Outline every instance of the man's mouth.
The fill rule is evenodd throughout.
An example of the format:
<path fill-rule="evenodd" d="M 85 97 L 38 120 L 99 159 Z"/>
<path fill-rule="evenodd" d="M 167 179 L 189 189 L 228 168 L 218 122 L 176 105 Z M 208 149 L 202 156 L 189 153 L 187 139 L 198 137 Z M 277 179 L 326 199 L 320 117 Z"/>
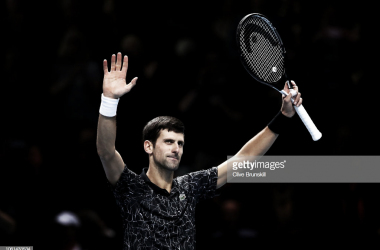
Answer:
<path fill-rule="evenodd" d="M 178 160 L 178 157 L 172 156 L 168 156 L 168 158 L 174 159 Z"/>

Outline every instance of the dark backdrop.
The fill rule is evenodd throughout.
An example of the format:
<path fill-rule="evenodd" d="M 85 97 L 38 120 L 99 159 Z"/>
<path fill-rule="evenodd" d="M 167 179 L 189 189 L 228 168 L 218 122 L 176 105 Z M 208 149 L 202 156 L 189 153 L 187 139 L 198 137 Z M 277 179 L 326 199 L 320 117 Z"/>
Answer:
<path fill-rule="evenodd" d="M 66 250 L 79 245 L 84 249 L 121 249 L 123 236 L 119 212 L 111 192 L 106 185 L 104 172 L 96 150 L 96 131 L 103 77 L 102 62 L 118 52 L 129 55 L 128 83 L 135 76 L 139 77 L 136 87 L 119 101 L 118 114 L 117 148 L 130 169 L 138 173 L 149 163 L 141 144 L 141 133 L 144 125 L 156 116 L 167 115 L 178 117 L 186 125 L 186 146 L 178 175 L 218 165 L 241 148 L 243 144 L 264 128 L 281 107 L 281 96 L 273 90 L 255 82 L 243 68 L 239 60 L 235 38 L 236 27 L 242 17 L 252 12 L 263 13 L 274 23 L 283 39 L 289 57 L 288 72 L 300 87 L 305 107 L 324 136 L 315 143 L 298 117 L 293 129 L 278 138 L 267 154 L 276 155 L 377 155 L 376 112 L 378 108 L 375 87 L 378 62 L 373 60 L 372 20 L 367 15 L 371 8 L 363 2 L 282 0 L 222 1 L 157 1 L 83 0 L 35 1 L 9 0 L 2 4 L 3 31 L 1 96 L 2 100 L 1 173 L 0 211 L 7 222 L 0 232 L 0 244 L 47 246 L 53 243 Z M 222 196 L 200 204 L 197 210 L 197 249 L 213 247 L 245 249 L 275 246 L 308 246 L 334 239 L 336 244 L 342 245 L 378 243 L 380 226 L 377 196 L 379 184 L 348 183 L 286 184 L 226 184 Z M 57 217 L 65 211 L 73 213 L 68 227 L 56 222 Z"/>

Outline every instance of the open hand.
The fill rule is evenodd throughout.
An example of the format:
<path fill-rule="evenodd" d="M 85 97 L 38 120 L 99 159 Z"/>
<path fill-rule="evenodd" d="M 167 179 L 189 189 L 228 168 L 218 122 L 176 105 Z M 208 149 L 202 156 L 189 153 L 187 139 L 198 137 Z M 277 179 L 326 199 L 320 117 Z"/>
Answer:
<path fill-rule="evenodd" d="M 135 85 L 138 78 L 137 77 L 133 78 L 129 84 L 126 84 L 126 77 L 128 66 L 128 57 L 124 56 L 123 64 L 122 61 L 122 54 L 119 52 L 117 55 L 117 61 L 115 53 L 112 55 L 111 62 L 111 68 L 109 72 L 106 58 L 103 62 L 104 77 L 103 84 L 103 95 L 106 97 L 117 99 L 130 91 Z"/>

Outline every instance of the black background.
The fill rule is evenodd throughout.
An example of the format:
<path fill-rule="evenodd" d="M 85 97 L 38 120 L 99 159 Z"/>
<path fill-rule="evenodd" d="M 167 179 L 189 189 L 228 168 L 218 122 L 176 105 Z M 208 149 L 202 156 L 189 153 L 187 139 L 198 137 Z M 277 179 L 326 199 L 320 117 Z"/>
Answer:
<path fill-rule="evenodd" d="M 96 151 L 96 130 L 103 75 L 102 62 L 118 52 L 128 55 L 130 64 L 126 81 L 139 77 L 136 87 L 120 100 L 118 108 L 118 126 L 116 147 L 129 167 L 138 174 L 149 163 L 141 144 L 142 127 L 150 120 L 159 115 L 175 116 L 185 123 L 186 130 L 184 154 L 178 174 L 216 166 L 235 153 L 251 138 L 264 128 L 281 107 L 281 95 L 251 78 L 240 63 L 235 38 L 237 23 L 247 14 L 255 12 L 266 15 L 281 35 L 289 57 L 287 72 L 300 88 L 304 106 L 323 135 L 320 141 L 314 142 L 298 116 L 291 131 L 280 136 L 266 154 L 273 155 L 377 155 L 377 117 L 376 75 L 378 63 L 374 59 L 373 23 L 369 15 L 371 7 L 364 2 L 275 0 L 267 1 L 151 1 L 89 0 L 33 1 L 14 0 L 3 3 L 2 14 L 2 117 L 0 210 L 13 218 L 17 227 L 12 233 L 0 231 L 0 245 L 10 244 L 44 246 L 54 242 L 63 249 L 71 249 L 69 245 L 80 244 L 85 249 L 121 248 L 122 236 L 120 215 L 112 194 L 106 185 L 104 172 Z M 197 210 L 197 245 L 199 250 L 217 246 L 226 249 L 230 246 L 240 249 L 287 245 L 304 247 L 333 239 L 337 246 L 357 244 L 378 244 L 380 224 L 377 211 L 379 183 L 253 184 L 225 184 L 222 196 L 200 204 Z M 81 218 L 82 226 L 71 230 L 57 225 L 53 220 L 61 211 L 71 211 Z M 107 238 L 100 232 L 106 226 L 116 232 L 115 237 Z"/>

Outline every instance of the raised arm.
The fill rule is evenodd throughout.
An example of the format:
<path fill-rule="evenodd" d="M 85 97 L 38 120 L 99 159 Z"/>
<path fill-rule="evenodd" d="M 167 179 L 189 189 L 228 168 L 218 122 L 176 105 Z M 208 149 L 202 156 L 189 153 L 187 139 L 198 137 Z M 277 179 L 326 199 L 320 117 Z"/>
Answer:
<path fill-rule="evenodd" d="M 103 61 L 103 65 L 104 75 L 102 101 L 98 122 L 97 139 L 97 151 L 100 158 L 108 180 L 113 186 L 117 182 L 124 168 L 124 163 L 121 156 L 116 150 L 115 146 L 116 136 L 116 109 L 119 98 L 130 91 L 136 83 L 138 77 L 136 77 L 128 84 L 126 84 L 126 75 L 128 67 L 128 57 L 125 56 L 122 64 L 122 54 L 118 52 L 116 61 L 116 55 L 112 55 L 111 62 L 111 69 L 108 71 L 107 59 Z"/>
<path fill-rule="evenodd" d="M 279 135 L 274 132 L 267 126 L 260 132 L 245 144 L 235 156 L 250 156 L 251 161 L 252 159 L 251 157 L 264 155 L 272 145 L 278 136 Z M 282 120 L 289 119 L 295 114 L 295 110 L 291 101 L 292 94 L 287 96 L 283 96 L 283 101 L 281 109 L 282 117 L 276 118 Z M 227 160 L 218 166 L 218 175 L 217 188 L 222 187 L 227 181 Z M 298 92 L 298 88 L 292 80 L 293 88 L 297 93 L 294 99 L 294 105 L 299 106 L 302 104 L 302 98 L 299 96 L 302 95 Z M 286 83 L 284 89 L 289 94 L 289 89 Z"/>

